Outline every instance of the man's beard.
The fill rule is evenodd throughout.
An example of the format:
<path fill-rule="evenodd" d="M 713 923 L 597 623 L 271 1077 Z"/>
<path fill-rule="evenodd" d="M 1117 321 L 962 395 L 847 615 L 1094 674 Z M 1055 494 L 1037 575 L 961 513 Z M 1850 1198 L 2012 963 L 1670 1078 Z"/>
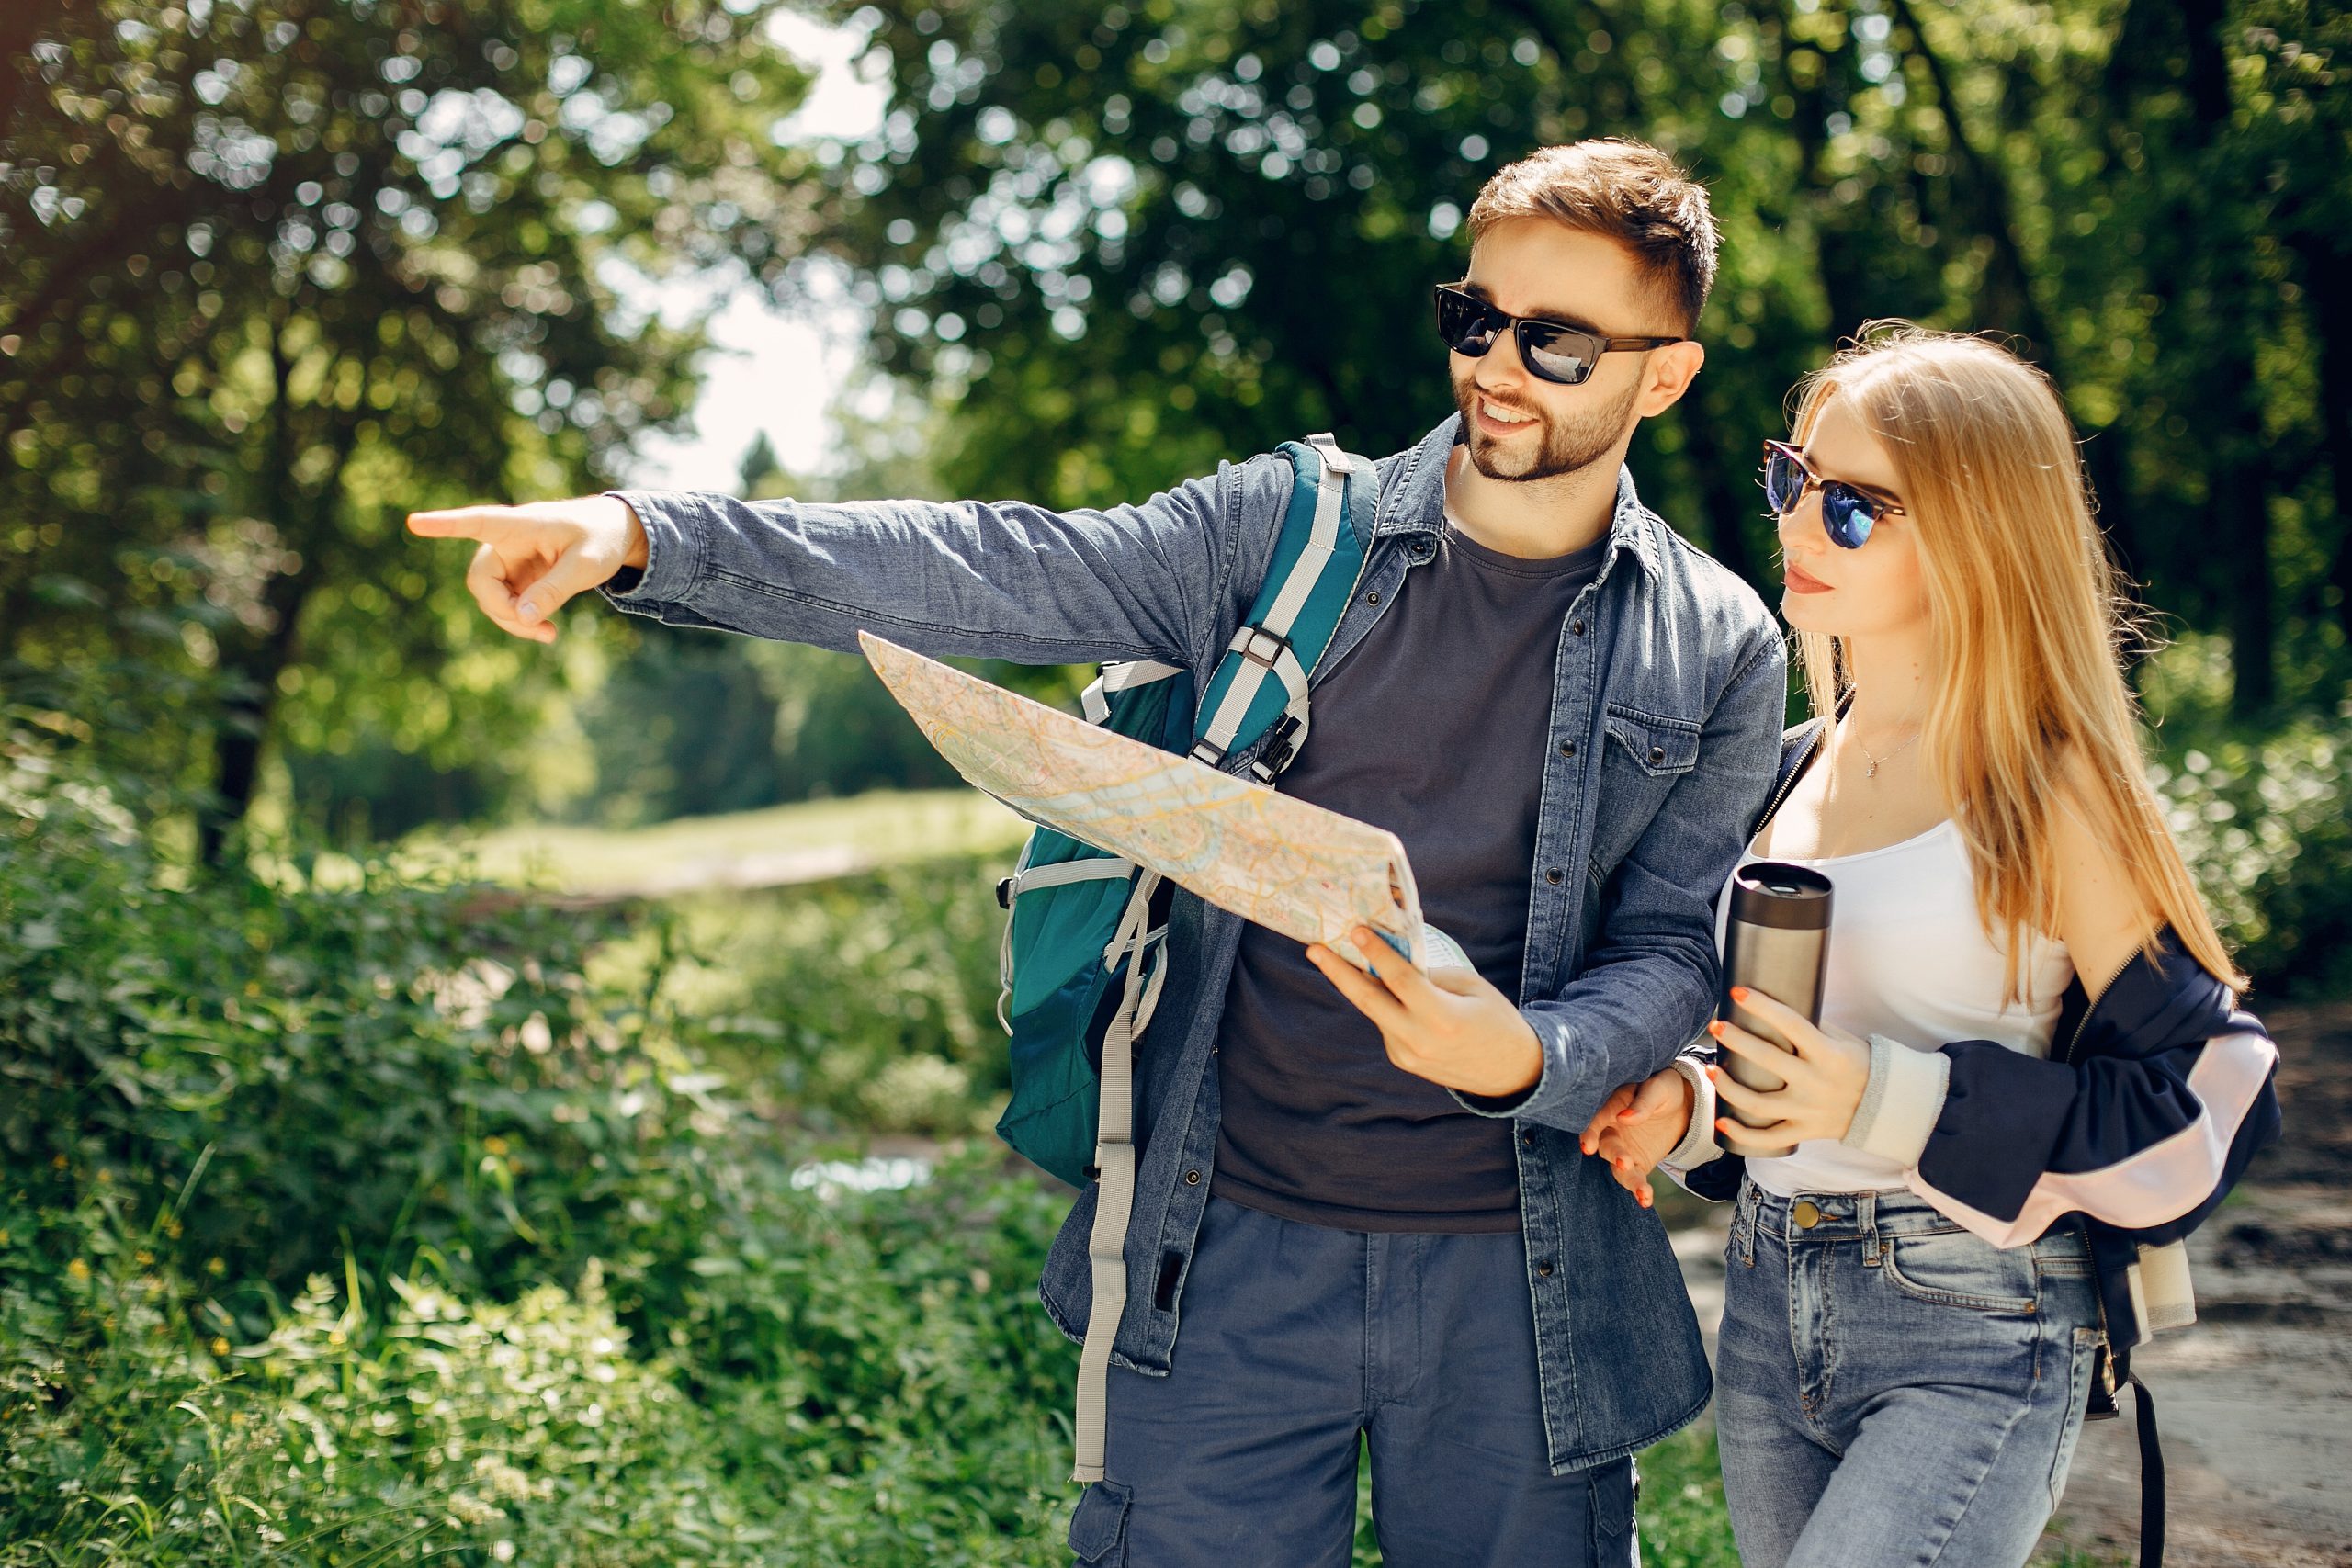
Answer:
<path fill-rule="evenodd" d="M 1505 442 L 1485 434 L 1478 425 L 1476 406 L 1482 396 L 1470 375 L 1457 375 L 1452 385 L 1467 435 L 1468 457 L 1474 467 L 1486 478 L 1507 481 L 1533 481 L 1577 472 L 1599 461 L 1614 448 L 1627 428 L 1630 412 L 1640 389 L 1634 384 L 1613 406 L 1588 412 L 1569 421 L 1538 411 L 1532 411 L 1542 426 L 1536 444 L 1510 443 L 1510 456 L 1505 457 Z M 1532 457 L 1522 455 L 1521 448 L 1532 445 Z"/>

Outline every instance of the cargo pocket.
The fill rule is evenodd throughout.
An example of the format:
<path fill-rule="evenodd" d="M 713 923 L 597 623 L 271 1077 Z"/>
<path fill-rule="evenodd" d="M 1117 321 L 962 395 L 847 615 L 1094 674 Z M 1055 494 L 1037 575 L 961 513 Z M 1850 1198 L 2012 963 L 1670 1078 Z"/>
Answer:
<path fill-rule="evenodd" d="M 1590 1561 L 1600 1568 L 1637 1568 L 1639 1558 L 1635 1517 L 1640 1478 L 1631 1457 L 1594 1466 L 1587 1472 L 1589 1517 L 1590 1528 Z"/>
<path fill-rule="evenodd" d="M 1080 1498 L 1073 1513 L 1067 1540 L 1079 1563 L 1088 1568 L 1122 1568 L 1126 1561 L 1125 1527 L 1132 1495 L 1131 1487 L 1106 1481 L 1091 1483 Z"/>

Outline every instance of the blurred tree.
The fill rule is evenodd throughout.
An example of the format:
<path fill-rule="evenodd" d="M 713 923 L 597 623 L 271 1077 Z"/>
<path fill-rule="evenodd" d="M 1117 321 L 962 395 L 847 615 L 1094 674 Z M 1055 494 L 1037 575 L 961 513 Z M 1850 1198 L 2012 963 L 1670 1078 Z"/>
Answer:
<path fill-rule="evenodd" d="M 2079 427 L 2110 531 L 2162 610 L 2233 634 L 2240 711 L 2268 707 L 2284 668 L 2294 701 L 2344 691 L 2352 564 L 2345 516 L 2346 159 L 2342 8 L 2294 0 L 2071 0 L 1963 9 L 1926 0 L 1754 0 L 1695 8 L 1673 0 L 838 0 L 890 85 L 881 130 L 860 143 L 820 150 L 838 204 L 823 242 L 859 270 L 878 361 L 939 390 L 955 434 L 936 463 L 956 493 L 1020 493 L 1066 504 L 1135 494 L 1317 427 L 1375 454 L 1407 444 L 1448 410 L 1442 355 L 1427 326 L 1427 288 L 1463 267 L 1462 214 L 1492 168 L 1536 144 L 1621 131 L 1680 155 L 1710 186 L 1728 243 L 1706 321 L 1709 367 L 1678 411 L 1645 427 L 1634 457 L 1649 500 L 1736 568 L 1759 578 L 1772 545 L 1749 474 L 1755 438 L 1778 429 L 1783 394 L 1843 334 L 1884 315 L 2002 333 L 2055 374 Z"/>
<path fill-rule="evenodd" d="M 635 434 L 679 417 L 695 339 L 623 308 L 612 267 L 652 275 L 726 263 L 773 277 L 808 227 L 799 162 L 771 132 L 804 91 L 804 74 L 763 30 L 775 0 L 354 0 L 324 6 L 303 0 L 17 0 L 0 28 L 0 650 L 32 671 L 117 653 L 144 636 L 149 656 L 213 670 L 220 705 L 180 713 L 187 770 L 218 797 L 202 822 L 201 854 L 213 860 L 251 799 L 266 739 L 341 750 L 369 730 L 444 770 L 482 756 L 561 668 L 492 633 L 470 610 L 455 557 L 427 553 L 399 528 L 405 509 L 441 499 L 574 491 L 602 484 Z"/>

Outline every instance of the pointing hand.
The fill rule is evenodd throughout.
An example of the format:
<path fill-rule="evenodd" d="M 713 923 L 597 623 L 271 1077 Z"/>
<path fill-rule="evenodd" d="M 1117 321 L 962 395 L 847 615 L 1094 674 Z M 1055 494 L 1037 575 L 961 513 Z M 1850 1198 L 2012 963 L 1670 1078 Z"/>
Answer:
<path fill-rule="evenodd" d="M 545 644 L 556 639 L 551 615 L 571 597 L 605 583 L 623 566 L 643 567 L 649 558 L 643 528 L 633 511 L 618 498 L 601 495 L 514 506 L 483 505 L 410 513 L 406 523 L 413 533 L 426 537 L 462 537 L 481 542 L 467 573 L 467 586 L 486 615 L 510 634 Z"/>

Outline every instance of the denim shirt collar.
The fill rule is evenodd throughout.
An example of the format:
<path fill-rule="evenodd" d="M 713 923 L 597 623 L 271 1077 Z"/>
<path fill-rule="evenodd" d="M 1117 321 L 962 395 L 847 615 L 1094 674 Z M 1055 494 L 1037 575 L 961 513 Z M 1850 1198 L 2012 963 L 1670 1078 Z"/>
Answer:
<path fill-rule="evenodd" d="M 1382 494 L 1372 528 L 1374 538 L 1408 534 L 1439 534 L 1444 530 L 1444 479 L 1451 449 L 1461 441 L 1461 415 L 1453 413 L 1401 457 Z M 1629 468 L 1621 465 L 1602 571 L 1605 576 L 1620 554 L 1630 553 L 1654 579 L 1659 569 L 1661 543 L 1657 536 L 1663 524 L 1641 503 Z"/>

